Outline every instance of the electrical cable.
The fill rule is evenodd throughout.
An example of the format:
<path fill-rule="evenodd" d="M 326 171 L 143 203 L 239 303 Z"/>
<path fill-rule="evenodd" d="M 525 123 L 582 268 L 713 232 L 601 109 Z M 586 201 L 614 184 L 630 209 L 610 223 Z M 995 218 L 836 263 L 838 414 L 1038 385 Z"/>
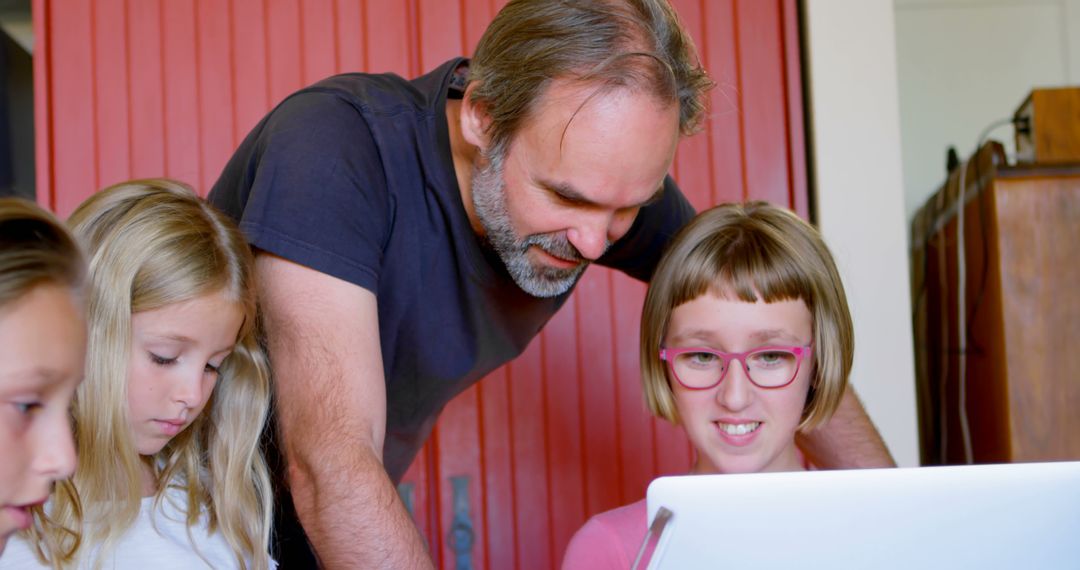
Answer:
<path fill-rule="evenodd" d="M 967 196 L 966 177 L 969 160 L 962 162 L 960 168 L 956 206 L 957 210 L 957 236 L 956 245 L 957 267 L 957 291 L 958 383 L 958 408 L 965 462 L 971 465 L 974 461 L 972 441 L 968 416 L 966 408 L 966 368 L 968 352 L 968 344 L 972 336 L 970 323 L 974 321 L 975 313 L 981 303 L 985 288 L 989 262 L 986 229 L 986 221 L 983 215 L 982 181 L 979 175 L 979 161 L 978 153 L 990 133 L 997 128 L 1013 122 L 1012 118 L 995 120 L 981 132 L 976 143 L 973 166 L 975 170 L 975 198 L 979 200 L 979 224 L 982 237 L 982 276 L 980 280 L 980 289 L 976 297 L 976 302 L 969 317 L 966 305 L 966 295 L 967 265 L 966 254 L 965 215 Z"/>

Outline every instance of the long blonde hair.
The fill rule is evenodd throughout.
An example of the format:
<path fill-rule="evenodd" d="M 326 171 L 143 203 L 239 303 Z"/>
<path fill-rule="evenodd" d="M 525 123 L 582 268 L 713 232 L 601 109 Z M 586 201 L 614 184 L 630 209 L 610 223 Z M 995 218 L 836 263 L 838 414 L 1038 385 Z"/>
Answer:
<path fill-rule="evenodd" d="M 89 326 L 86 378 L 76 394 L 73 413 L 79 463 L 71 486 L 57 488 L 50 513 L 53 523 L 73 531 L 75 539 L 55 531 L 50 549 L 54 563 L 73 563 L 85 555 L 79 544 L 97 546 L 96 567 L 135 521 L 141 506 L 141 474 L 148 464 L 157 478 L 156 508 L 169 487 L 179 487 L 187 493 L 186 520 L 189 530 L 207 515 L 211 532 L 220 531 L 242 568 L 267 569 L 272 496 L 269 477 L 259 442 L 270 404 L 269 367 L 257 341 L 253 257 L 242 235 L 231 221 L 180 183 L 161 179 L 132 181 L 109 187 L 91 197 L 74 212 L 68 222 L 88 253 L 89 264 L 88 322 Z M 126 393 L 132 314 L 219 292 L 238 304 L 245 316 L 235 349 L 223 363 L 211 397 L 199 417 L 151 458 L 138 455 L 128 426 Z"/>

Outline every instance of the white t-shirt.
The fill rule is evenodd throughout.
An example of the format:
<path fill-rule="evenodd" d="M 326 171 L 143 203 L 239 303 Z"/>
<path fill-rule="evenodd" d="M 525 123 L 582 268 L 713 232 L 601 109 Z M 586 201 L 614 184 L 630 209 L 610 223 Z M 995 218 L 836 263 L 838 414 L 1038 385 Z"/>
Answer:
<path fill-rule="evenodd" d="M 110 555 L 101 566 L 102 570 L 166 570 L 211 569 L 218 570 L 238 568 L 237 561 L 221 533 L 207 534 L 206 517 L 202 517 L 199 524 L 191 528 L 190 540 L 185 520 L 186 495 L 181 489 L 169 488 L 155 513 L 153 497 L 143 497 L 139 514 L 131 528 L 116 543 Z M 17 569 L 41 569 L 49 567 L 40 563 L 24 540 L 12 535 L 0 559 L 0 570 Z M 94 546 L 84 544 L 77 568 L 90 570 Z M 276 568 L 276 563 L 270 561 L 271 569 Z"/>

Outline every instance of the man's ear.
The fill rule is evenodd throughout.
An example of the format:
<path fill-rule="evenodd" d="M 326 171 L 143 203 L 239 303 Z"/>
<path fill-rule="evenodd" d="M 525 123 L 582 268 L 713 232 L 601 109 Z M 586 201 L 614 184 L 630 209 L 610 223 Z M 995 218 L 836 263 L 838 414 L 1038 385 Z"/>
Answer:
<path fill-rule="evenodd" d="M 478 83 L 472 82 L 467 87 L 461 105 L 461 128 L 463 137 L 468 143 L 485 152 L 490 144 L 490 138 L 487 131 L 491 120 L 483 103 L 477 103 L 472 100 L 472 94 Z"/>

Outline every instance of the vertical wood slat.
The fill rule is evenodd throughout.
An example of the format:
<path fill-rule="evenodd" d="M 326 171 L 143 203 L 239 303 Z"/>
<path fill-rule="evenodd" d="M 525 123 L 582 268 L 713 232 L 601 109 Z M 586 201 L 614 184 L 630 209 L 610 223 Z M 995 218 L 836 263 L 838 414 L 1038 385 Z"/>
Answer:
<path fill-rule="evenodd" d="M 338 73 L 339 64 L 337 54 L 338 39 L 335 32 L 335 0 L 300 0 L 300 17 L 302 64 L 303 75 L 301 85 L 308 85 Z"/>
<path fill-rule="evenodd" d="M 586 459 L 585 474 L 586 512 L 595 513 L 615 506 L 621 501 L 619 451 L 616 441 L 618 430 L 615 397 L 614 361 L 611 325 L 612 319 L 608 296 L 610 288 L 610 271 L 605 268 L 591 268 L 581 279 L 574 294 L 577 302 L 579 347 L 577 356 L 582 377 L 582 407 L 586 411 L 582 423 L 584 436 L 583 455 Z"/>
<path fill-rule="evenodd" d="M 736 0 L 711 0 L 706 2 L 703 17 L 705 28 L 705 45 L 699 47 L 703 60 L 716 84 L 710 95 L 709 117 L 704 135 L 709 138 L 714 177 L 711 189 L 705 192 L 704 204 L 708 205 L 730 201 L 741 201 L 747 196 L 747 189 L 743 156 L 743 125 L 741 76 L 738 58 L 738 31 L 735 24 Z M 694 204 L 701 210 L 700 202 Z"/>
<path fill-rule="evenodd" d="M 233 79 L 233 107 L 235 112 L 233 127 L 233 148 L 237 145 L 265 114 L 270 107 L 269 74 L 266 45 L 267 41 L 265 21 L 267 17 L 264 8 L 264 0 L 231 0 L 230 5 L 229 19 L 232 25 L 232 51 L 231 72 Z"/>
<path fill-rule="evenodd" d="M 514 516 L 513 441 L 509 385 L 510 365 L 499 369 L 489 375 L 477 386 L 481 407 L 481 452 L 483 468 L 484 493 L 482 497 L 484 523 L 487 530 L 487 557 L 490 568 L 511 568 L 515 566 L 516 546 L 516 520 Z"/>
<path fill-rule="evenodd" d="M 274 0 L 267 3 L 266 23 L 267 45 L 267 55 L 270 105 L 276 105 L 290 94 L 304 85 L 304 75 L 302 55 L 303 49 L 301 38 L 301 30 L 302 14 L 300 8 L 300 0 Z"/>
<path fill-rule="evenodd" d="M 220 7 L 217 0 L 196 0 L 197 46 L 196 56 L 199 63 L 197 71 L 198 90 L 196 99 L 199 116 L 198 127 L 200 156 L 199 161 L 200 178 L 192 182 L 203 196 L 207 194 L 221 172 L 237 143 L 236 118 L 234 98 L 235 87 L 232 63 L 235 57 L 231 35 L 233 27 L 231 11 Z"/>
<path fill-rule="evenodd" d="M 57 211 L 53 171 L 52 100 L 50 74 L 53 70 L 51 63 L 52 51 L 47 40 L 50 36 L 52 18 L 49 3 L 45 0 L 32 0 L 32 25 L 34 37 L 39 39 L 35 42 L 32 60 L 34 97 L 35 161 L 35 178 L 37 186 L 37 202 L 44 207 Z"/>
<path fill-rule="evenodd" d="M 515 528 L 517 532 L 516 549 L 516 567 L 552 568 L 557 564 L 551 558 L 547 510 L 549 502 L 546 474 L 545 436 L 543 422 L 543 346 L 542 337 L 534 340 L 522 355 L 510 366 L 508 376 L 510 407 L 514 501 Z"/>
<path fill-rule="evenodd" d="M 580 389 L 581 383 L 589 381 L 589 376 L 580 374 L 578 359 L 577 303 L 571 299 L 543 330 L 546 410 L 545 417 L 548 445 L 548 487 L 550 495 L 549 510 L 553 562 L 561 561 L 561 554 L 573 533 L 585 519 L 585 494 L 583 474 L 585 459 L 581 437 L 583 409 Z"/>
<path fill-rule="evenodd" d="M 617 309 L 613 311 L 615 340 L 614 344 L 616 391 L 615 398 L 618 410 L 618 442 L 622 464 L 621 496 L 620 503 L 625 504 L 638 500 L 645 496 L 647 486 L 654 476 L 655 451 L 653 447 L 653 430 L 651 418 L 644 404 L 639 361 L 639 337 L 641 314 L 640 310 L 633 310 L 643 305 L 645 293 L 644 285 L 623 275 L 613 273 L 611 295 L 613 306 Z M 660 445 L 679 445 L 679 441 L 665 441 Z"/>
<path fill-rule="evenodd" d="M 389 71 L 408 76 L 428 70 L 449 57 L 469 53 L 504 0 L 370 2 L 366 0 L 67 0 L 35 0 L 35 72 L 39 197 L 64 216 L 94 189 L 122 178 L 168 175 L 183 179 L 205 193 L 242 137 L 282 98 L 302 86 L 337 71 Z M 445 536 L 453 516 L 449 476 L 465 471 L 474 478 L 473 521 L 483 532 L 472 551 L 482 567 L 557 567 L 568 537 L 592 514 L 641 497 L 648 481 L 657 474 L 686 471 L 692 452 L 681 429 L 649 418 L 642 404 L 636 344 L 644 286 L 610 271 L 592 269 L 564 310 L 516 363 L 494 373 L 448 408 L 433 439 L 406 477 L 415 484 L 417 523 L 428 538 L 442 567 L 454 567 Z M 676 7 L 697 43 L 703 62 L 718 82 L 705 132 L 681 144 L 674 173 L 698 209 L 727 199 L 768 198 L 808 215 L 795 0 L 675 0 Z"/>
<path fill-rule="evenodd" d="M 170 0 L 160 4 L 162 26 L 159 33 L 161 39 L 162 65 L 161 69 L 163 109 L 162 132 L 169 134 L 164 138 L 164 175 L 185 182 L 205 194 L 201 172 L 199 93 L 200 83 L 195 0 Z"/>
<path fill-rule="evenodd" d="M 366 63 L 367 53 L 364 39 L 368 36 L 364 28 L 365 18 L 364 1 L 336 0 L 335 11 L 336 16 L 334 21 L 335 27 L 336 41 L 335 45 L 337 65 L 336 72 L 341 73 L 363 71 L 369 70 Z"/>
<path fill-rule="evenodd" d="M 128 2 L 128 42 L 131 47 L 128 51 L 129 91 L 131 163 L 130 177 L 137 178 L 157 177 L 165 174 L 165 125 L 163 116 L 164 98 L 162 39 L 161 27 L 162 21 L 161 2 L 157 0 L 144 0 L 135 2 Z M 93 189 L 101 186 L 102 181 L 98 180 Z M 102 101 L 97 104 L 108 104 Z"/>
<path fill-rule="evenodd" d="M 710 175 L 709 140 L 708 136 L 696 136 L 682 139 L 678 148 L 678 155 L 673 174 L 681 186 L 690 196 L 691 202 L 699 210 L 712 204 L 707 199 L 710 194 L 709 190 L 713 185 Z M 705 38 L 702 23 L 701 3 L 697 0 L 673 0 L 672 4 L 678 12 L 681 21 L 693 38 L 695 45 L 699 47 L 703 45 Z"/>
<path fill-rule="evenodd" d="M 782 26 L 779 1 L 741 0 L 739 4 L 738 13 L 740 69 L 743 94 L 741 106 L 746 123 L 743 153 L 745 158 L 747 186 L 751 196 L 785 206 L 790 206 L 788 180 L 786 114 L 786 106 L 777 104 L 778 94 L 782 103 L 786 103 L 784 80 Z"/>
<path fill-rule="evenodd" d="M 96 156 L 97 175 L 93 185 L 103 185 L 128 179 L 130 173 L 129 132 L 127 105 L 113 102 L 127 102 L 128 79 L 126 66 L 116 65 L 112 66 L 96 66 L 93 78 L 95 87 L 93 101 L 103 103 L 94 105 L 95 121 L 95 144 L 92 150 Z M 88 23 L 92 26 L 94 58 L 99 61 L 123 61 L 128 50 L 126 28 L 125 0 L 96 0 L 92 6 L 92 19 Z"/>
<path fill-rule="evenodd" d="M 97 174 L 94 149 L 96 144 L 94 108 L 93 56 L 91 31 L 92 7 L 89 0 L 69 1 L 60 9 L 51 3 L 47 12 L 49 19 L 47 37 L 62 38 L 49 47 L 51 69 L 47 70 L 51 87 L 51 125 L 53 134 L 51 156 L 37 158 L 48 160 L 53 167 L 53 205 L 60 216 L 67 216 L 87 194 L 71 192 L 73 188 L 91 188 L 96 185 Z"/>
<path fill-rule="evenodd" d="M 405 77 L 409 77 L 412 46 L 409 42 L 410 35 L 406 1 L 393 2 L 367 1 L 366 25 L 368 64 L 372 72 L 391 72 Z"/>

